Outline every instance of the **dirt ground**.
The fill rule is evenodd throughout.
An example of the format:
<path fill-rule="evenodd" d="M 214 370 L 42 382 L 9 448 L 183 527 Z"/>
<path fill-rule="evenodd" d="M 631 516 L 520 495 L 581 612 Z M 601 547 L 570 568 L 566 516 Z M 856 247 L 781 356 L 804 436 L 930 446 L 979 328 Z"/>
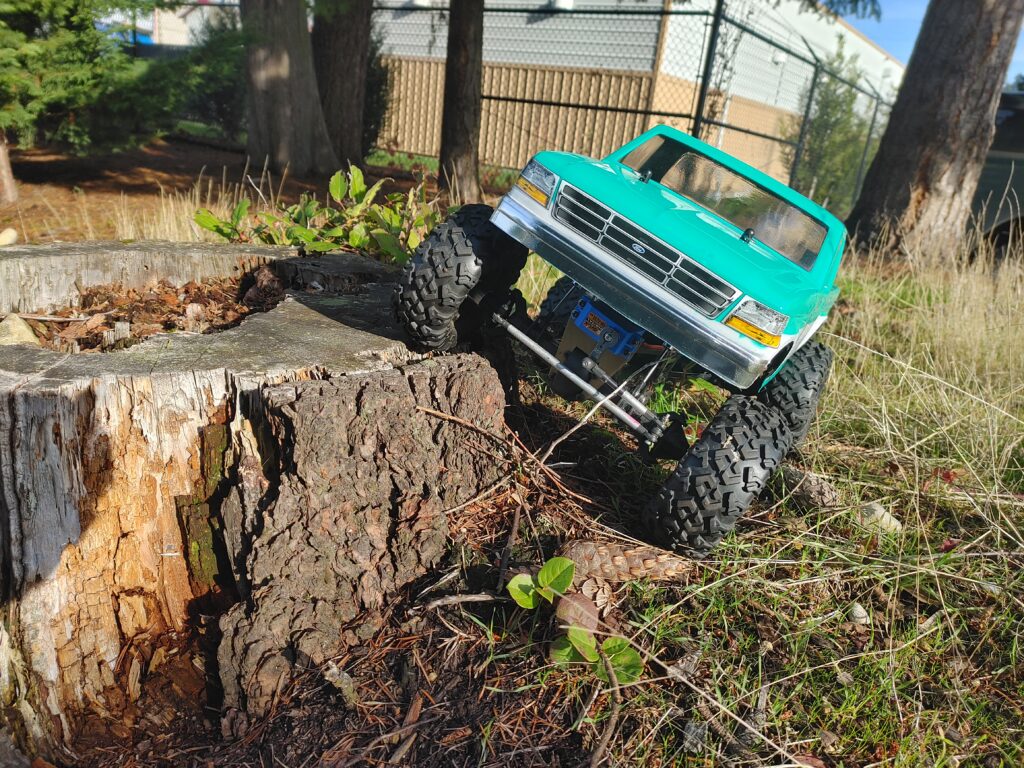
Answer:
<path fill-rule="evenodd" d="M 0 208 L 0 229 L 14 227 L 21 242 L 37 243 L 57 240 L 108 239 L 116 237 L 116 214 L 127 206 L 135 214 L 159 209 L 161 192 L 184 192 L 192 188 L 201 176 L 217 185 L 223 180 L 232 183 L 243 179 L 245 172 L 258 181 L 262 168 L 247 166 L 244 154 L 178 140 L 156 140 L 143 147 L 99 156 L 77 157 L 42 148 L 14 152 L 12 158 L 13 172 L 19 185 L 20 199 L 16 204 Z M 328 177 L 336 169 L 328 169 L 323 177 L 301 178 L 286 176 L 282 186 L 280 178 L 272 177 L 274 191 L 280 190 L 283 201 L 295 200 L 303 191 L 325 197 Z M 401 171 L 386 174 L 395 178 L 396 187 L 406 186 L 410 179 L 401 178 Z M 370 179 L 380 178 L 368 173 Z"/>

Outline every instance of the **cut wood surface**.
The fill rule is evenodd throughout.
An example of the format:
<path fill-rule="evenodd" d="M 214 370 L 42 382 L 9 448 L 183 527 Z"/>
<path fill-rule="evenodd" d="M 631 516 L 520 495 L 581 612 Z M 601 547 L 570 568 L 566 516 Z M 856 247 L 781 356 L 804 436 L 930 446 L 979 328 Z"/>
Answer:
<path fill-rule="evenodd" d="M 426 362 L 409 352 L 390 318 L 391 270 L 352 255 L 295 259 L 293 252 L 275 264 L 297 284 L 316 284 L 314 292 L 293 289 L 280 305 L 216 335 L 157 335 L 127 350 L 102 354 L 66 354 L 25 346 L 0 347 L 0 582 L 6 614 L 0 629 L 0 690 L 5 700 L 4 721 L 18 743 L 28 751 L 72 762 L 76 737 L 120 721 L 138 693 L 138 672 L 162 634 L 187 628 L 195 602 L 211 594 L 244 601 L 225 618 L 226 641 L 240 651 L 223 665 L 228 704 L 258 712 L 272 689 L 267 670 L 288 670 L 265 662 L 293 642 L 313 659 L 312 638 L 346 640 L 336 629 L 363 611 L 381 611 L 390 593 L 437 559 L 445 538 L 444 507 L 472 497 L 494 476 L 446 427 L 415 411 L 416 403 L 495 426 L 503 408 L 501 388 L 488 365 L 476 356 Z M 247 671 L 259 671 L 256 681 L 231 684 Z M 271 631 L 258 649 L 253 638 Z"/>

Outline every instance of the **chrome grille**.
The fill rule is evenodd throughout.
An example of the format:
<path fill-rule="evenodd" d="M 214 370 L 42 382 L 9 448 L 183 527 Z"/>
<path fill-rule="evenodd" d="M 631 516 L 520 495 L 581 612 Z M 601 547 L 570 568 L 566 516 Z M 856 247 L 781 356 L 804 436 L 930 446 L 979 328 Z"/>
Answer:
<path fill-rule="evenodd" d="M 554 217 L 663 286 L 672 293 L 707 316 L 714 317 L 721 313 L 739 294 L 735 288 L 687 257 L 651 236 L 642 229 L 584 193 L 568 184 L 563 184 L 555 202 Z"/>

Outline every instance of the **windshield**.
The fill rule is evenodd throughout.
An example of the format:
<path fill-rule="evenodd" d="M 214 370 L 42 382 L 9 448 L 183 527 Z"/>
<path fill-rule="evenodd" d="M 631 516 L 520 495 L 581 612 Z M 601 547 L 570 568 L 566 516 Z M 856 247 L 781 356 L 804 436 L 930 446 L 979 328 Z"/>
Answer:
<path fill-rule="evenodd" d="M 752 230 L 755 238 L 806 270 L 812 268 L 826 236 L 826 227 L 804 212 L 746 178 L 693 149 L 669 137 L 656 135 L 626 155 L 621 163 L 643 175 L 650 173 L 650 179 L 680 194 L 735 225 L 741 230 Z"/>

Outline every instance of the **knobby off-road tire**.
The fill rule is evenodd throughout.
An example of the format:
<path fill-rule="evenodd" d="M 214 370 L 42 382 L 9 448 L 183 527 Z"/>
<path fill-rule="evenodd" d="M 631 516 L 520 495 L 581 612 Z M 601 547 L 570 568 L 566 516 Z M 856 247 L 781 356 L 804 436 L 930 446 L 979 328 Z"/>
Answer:
<path fill-rule="evenodd" d="M 426 351 L 449 351 L 461 342 L 471 340 L 485 323 L 492 312 L 508 299 L 509 289 L 525 265 L 528 253 L 526 248 L 508 236 L 489 221 L 493 208 L 481 204 L 465 205 L 433 230 L 417 248 L 400 279 L 395 299 L 396 316 L 417 348 Z"/>
<path fill-rule="evenodd" d="M 751 504 L 761 493 L 789 450 L 792 439 L 785 421 L 779 412 L 754 398 L 736 395 L 729 399 L 684 456 L 657 496 L 649 503 L 645 511 L 646 523 L 654 536 L 673 549 L 700 556 L 704 555 L 732 530 Z"/>
<path fill-rule="evenodd" d="M 559 278 L 549 289 L 539 308 L 538 314 L 535 321 L 544 337 L 559 338 L 568 322 L 573 310 L 586 292 L 567 275 Z"/>
<path fill-rule="evenodd" d="M 819 402 L 829 376 L 833 359 L 833 352 L 821 343 L 811 340 L 795 352 L 783 368 L 758 395 L 759 399 L 779 411 L 785 420 L 793 437 L 792 447 L 797 448 L 804 440 L 816 415 Z"/>

